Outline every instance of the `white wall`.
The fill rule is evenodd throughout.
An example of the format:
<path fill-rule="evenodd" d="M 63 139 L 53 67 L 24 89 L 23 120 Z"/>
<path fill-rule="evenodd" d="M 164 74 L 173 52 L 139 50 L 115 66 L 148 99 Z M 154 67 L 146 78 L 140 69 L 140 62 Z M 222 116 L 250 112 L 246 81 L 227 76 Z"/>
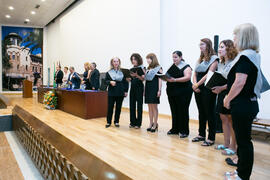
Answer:
<path fill-rule="evenodd" d="M 270 0 L 260 0 L 256 1 L 250 0 L 225 0 L 227 1 L 219 0 L 210 0 L 198 1 L 192 0 L 188 1 L 184 0 L 161 0 L 161 58 L 164 65 L 171 63 L 171 53 L 175 50 L 181 50 L 183 53 L 184 59 L 194 67 L 195 63 L 199 56 L 199 40 L 205 37 L 211 38 L 213 42 L 214 35 L 219 35 L 221 40 L 234 38 L 232 33 L 235 26 L 239 24 L 249 22 L 254 24 L 258 29 L 260 36 L 260 41 L 262 61 L 262 68 L 266 77 L 270 82 L 270 73 L 269 69 L 270 65 L 270 48 L 269 44 L 270 34 L 270 24 L 268 23 L 270 15 Z M 262 95 L 260 102 L 260 112 L 258 117 L 270 119 L 270 113 L 269 109 L 270 103 L 270 90 Z M 197 108 L 193 97 L 190 109 L 191 118 L 197 119 Z M 167 104 L 162 104 L 160 109 L 162 110 L 166 108 L 166 112 L 168 108 Z"/>
<path fill-rule="evenodd" d="M 45 31 L 47 35 L 47 44 L 43 46 L 47 47 L 47 54 L 48 64 L 52 69 L 54 61 L 59 60 L 65 65 L 73 65 L 78 72 L 83 72 L 83 63 L 87 61 L 95 61 L 101 71 L 107 71 L 109 66 L 109 61 L 112 56 L 119 56 L 122 60 L 123 66 L 130 67 L 129 57 L 134 52 L 139 52 L 144 58 L 147 53 L 152 52 L 157 54 L 164 69 L 168 68 L 172 62 L 171 53 L 175 50 L 181 50 L 186 61 L 193 67 L 199 55 L 199 49 L 198 45 L 201 38 L 208 37 L 212 39 L 215 34 L 220 35 L 220 40 L 227 39 L 232 39 L 232 32 L 235 26 L 242 23 L 249 22 L 255 24 L 259 30 L 260 36 L 262 63 L 262 68 L 266 76 L 270 81 L 270 73 L 267 68 L 270 64 L 267 60 L 270 59 L 270 46 L 266 43 L 269 40 L 270 24 L 267 23 L 270 16 L 270 1 L 266 0 L 240 0 L 236 1 L 230 0 L 210 0 L 198 1 L 192 0 L 188 1 L 184 0 L 116 0 L 112 1 L 100 0 L 84 0 L 66 13 L 55 22 L 47 27 Z M 266 110 L 270 100 L 270 92 L 263 94 L 260 103 L 260 110 L 259 117 L 270 119 L 270 112 Z M 170 111 L 165 90 L 166 86 L 164 82 L 159 112 L 165 114 L 170 114 Z M 190 108 L 190 118 L 197 119 L 197 108 L 193 97 Z M 125 99 L 124 106 L 128 106 L 128 99 Z"/>
<path fill-rule="evenodd" d="M 109 1 L 107 0 L 84 0 L 75 7 L 46 28 L 47 36 L 47 54 L 48 64 L 53 70 L 53 62 L 59 60 L 61 61 L 63 65 L 74 66 L 76 71 L 80 73 L 84 72 L 83 65 L 86 62 L 97 62 L 97 68 L 102 72 L 108 71 L 111 58 L 117 56 L 122 60 L 122 66 L 127 67 L 132 67 L 129 59 L 131 54 L 135 52 L 139 53 L 144 57 L 150 52 L 155 52 L 159 57 L 160 47 L 160 24 L 159 17 L 160 7 L 159 1 L 153 0 L 138 0 L 134 1 L 120 0 Z M 128 106 L 128 99 L 126 98 L 124 102 L 124 106 Z"/>

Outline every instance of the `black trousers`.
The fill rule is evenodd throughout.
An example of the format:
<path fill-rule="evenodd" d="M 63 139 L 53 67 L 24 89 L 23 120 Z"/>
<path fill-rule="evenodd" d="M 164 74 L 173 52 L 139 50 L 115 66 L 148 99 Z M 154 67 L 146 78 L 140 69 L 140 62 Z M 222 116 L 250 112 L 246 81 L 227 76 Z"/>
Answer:
<path fill-rule="evenodd" d="M 170 106 L 172 118 L 172 126 L 171 131 L 175 133 L 178 133 L 185 134 L 189 135 L 189 107 L 192 95 L 192 88 L 189 92 L 182 94 L 178 96 L 168 96 L 168 99 Z"/>
<path fill-rule="evenodd" d="M 140 127 L 142 123 L 142 119 L 143 105 L 143 92 L 144 90 L 143 85 L 142 87 L 132 88 L 131 87 L 130 94 L 130 125 L 134 126 L 138 126 Z M 137 117 L 136 114 L 136 104 L 137 106 Z"/>
<path fill-rule="evenodd" d="M 233 128 L 235 133 L 237 145 L 237 150 L 238 160 L 237 169 L 238 175 L 241 179 L 245 180 L 249 180 L 249 178 L 252 172 L 253 163 L 254 159 L 254 153 L 253 144 L 251 140 L 251 132 L 253 119 L 256 117 L 257 113 L 256 109 L 258 109 L 258 105 L 257 102 L 253 102 L 248 104 L 247 103 L 235 105 L 231 105 L 231 109 L 232 113 L 231 113 L 233 125 Z M 242 106 L 240 108 L 246 109 L 245 112 L 235 112 L 234 110 L 234 106 L 238 106 L 237 108 L 239 109 L 239 105 L 240 106 Z M 255 108 L 255 113 L 254 111 Z"/>
<path fill-rule="evenodd" d="M 122 104 L 124 97 L 122 96 L 108 96 L 108 104 L 107 119 L 107 123 L 111 125 L 112 119 L 114 104 L 116 104 L 114 118 L 114 123 L 119 123 L 120 114 L 121 112 Z"/>
<path fill-rule="evenodd" d="M 198 109 L 199 115 L 199 135 L 203 137 L 206 137 L 206 125 L 208 121 L 208 126 L 209 130 L 208 139 L 212 141 L 215 141 L 216 127 L 215 111 L 216 99 L 216 95 L 213 93 L 208 89 L 204 87 L 200 89 L 202 91 L 199 93 L 195 93 L 195 98 Z"/>

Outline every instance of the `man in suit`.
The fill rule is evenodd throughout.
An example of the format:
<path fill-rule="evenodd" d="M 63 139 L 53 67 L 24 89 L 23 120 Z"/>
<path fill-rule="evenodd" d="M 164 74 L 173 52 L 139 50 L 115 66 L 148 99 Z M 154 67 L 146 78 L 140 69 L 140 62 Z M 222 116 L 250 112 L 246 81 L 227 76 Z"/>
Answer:
<path fill-rule="evenodd" d="M 59 67 L 58 65 L 56 69 L 58 70 L 55 72 L 55 82 L 57 86 L 58 87 L 62 85 L 63 81 L 62 82 L 63 76 L 64 75 L 62 69 L 61 71 L 61 67 L 59 64 Z"/>
<path fill-rule="evenodd" d="M 94 63 L 91 63 L 90 67 L 91 71 L 90 78 L 90 89 L 94 90 L 98 90 L 100 86 L 100 74 L 98 70 L 96 68 L 96 63 L 92 62 Z"/>
<path fill-rule="evenodd" d="M 69 69 L 70 73 L 68 79 L 68 83 L 70 88 L 74 89 L 78 89 L 80 88 L 81 80 L 80 76 L 74 71 L 74 67 L 71 66 Z"/>

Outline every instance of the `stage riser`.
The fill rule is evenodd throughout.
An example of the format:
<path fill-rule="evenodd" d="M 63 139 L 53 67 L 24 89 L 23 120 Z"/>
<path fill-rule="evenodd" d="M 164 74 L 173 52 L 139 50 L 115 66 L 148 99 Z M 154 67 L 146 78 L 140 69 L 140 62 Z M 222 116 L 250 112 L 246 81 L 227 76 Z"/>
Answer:
<path fill-rule="evenodd" d="M 14 115 L 13 118 L 15 123 L 14 124 L 15 133 L 29 155 L 42 175 L 45 179 L 54 180 L 54 179 L 58 180 L 62 179 L 69 180 L 86 180 L 89 178 L 80 171 L 62 155 L 49 143 L 38 133 L 28 124 L 19 118 L 18 116 Z"/>
<path fill-rule="evenodd" d="M 21 107 L 16 105 L 12 112 L 13 124 L 13 128 L 18 138 L 22 144 L 45 179 L 77 179 L 81 180 L 90 179 L 110 179 L 107 175 L 108 173 L 114 176 L 116 180 L 129 179 L 130 178 L 113 168 L 103 161 L 87 151 L 80 146 L 65 137 L 26 111 Z"/>

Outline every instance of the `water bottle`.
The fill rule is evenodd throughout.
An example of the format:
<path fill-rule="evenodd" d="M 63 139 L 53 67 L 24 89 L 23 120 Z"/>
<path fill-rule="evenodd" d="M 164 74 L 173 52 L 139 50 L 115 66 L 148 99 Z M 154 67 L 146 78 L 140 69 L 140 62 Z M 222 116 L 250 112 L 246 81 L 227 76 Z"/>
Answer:
<path fill-rule="evenodd" d="M 73 85 L 72 83 L 72 89 L 76 88 L 75 87 L 74 83 Z"/>

